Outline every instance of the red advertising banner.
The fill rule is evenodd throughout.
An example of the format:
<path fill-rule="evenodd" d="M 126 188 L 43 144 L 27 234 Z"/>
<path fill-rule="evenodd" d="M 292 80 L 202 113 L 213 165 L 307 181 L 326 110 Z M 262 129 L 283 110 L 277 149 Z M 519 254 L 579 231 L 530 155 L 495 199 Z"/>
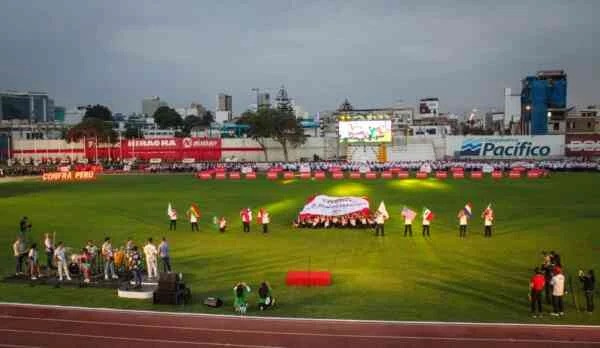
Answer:
<path fill-rule="evenodd" d="M 257 178 L 255 172 L 248 172 L 250 173 L 246 173 L 245 176 L 246 179 L 253 180 Z"/>
<path fill-rule="evenodd" d="M 212 174 L 209 172 L 201 172 L 197 174 L 197 177 L 202 180 L 208 180 L 212 179 Z"/>
<path fill-rule="evenodd" d="M 317 179 L 325 179 L 325 176 L 326 178 L 325 172 L 319 171 L 320 172 L 315 172 L 314 174 L 314 178 Z"/>
<path fill-rule="evenodd" d="M 300 178 L 303 179 L 310 179 L 311 177 L 311 173 L 309 172 L 304 172 L 300 173 Z"/>
<path fill-rule="evenodd" d="M 232 172 L 230 173 L 229 174 L 229 179 L 239 180 L 241 177 L 240 173 L 238 172 Z M 219 174 L 218 172 L 217 174 Z"/>
<path fill-rule="evenodd" d="M 344 177 L 344 173 L 340 171 L 341 172 L 335 172 L 332 174 L 332 178 L 337 180 L 345 178 Z"/>
<path fill-rule="evenodd" d="M 277 173 L 279 172 L 273 171 L 269 171 L 271 172 L 267 172 L 267 179 L 271 180 L 275 180 L 278 179 L 279 174 Z"/>
<path fill-rule="evenodd" d="M 97 143 L 95 139 L 85 139 L 85 154 L 88 161 L 94 161 L 97 159 L 124 159 L 135 158 L 143 160 L 158 159 L 173 161 L 182 161 L 184 158 L 188 160 L 193 159 L 197 161 L 218 161 L 221 157 L 221 139 L 217 138 L 200 138 L 196 137 L 178 138 L 173 137 L 169 138 L 143 139 L 124 139 L 114 144 Z"/>
<path fill-rule="evenodd" d="M 422 172 L 420 171 L 416 173 L 416 178 L 420 179 L 424 179 L 428 177 L 428 173 L 426 172 Z"/>
<path fill-rule="evenodd" d="M 401 171 L 397 173 L 397 177 L 402 179 L 407 178 L 409 178 L 409 172 L 407 171 Z"/>
<path fill-rule="evenodd" d="M 219 173 L 215 173 L 215 179 L 220 180 L 224 180 L 226 177 L 226 173 L 224 172 L 217 172 Z"/>
<path fill-rule="evenodd" d="M 382 172 L 381 177 L 381 178 L 386 179 L 391 179 L 393 176 L 392 172 L 388 171 L 384 172 Z"/>
<path fill-rule="evenodd" d="M 537 170 L 531 170 L 527 172 L 527 177 L 530 178 L 539 178 L 541 175 L 542 174 L 541 171 Z"/>
<path fill-rule="evenodd" d="M 595 157 L 600 156 L 600 134 L 583 134 L 579 135 L 566 135 L 565 146 L 566 154 L 567 156 L 588 157 Z"/>
<path fill-rule="evenodd" d="M 351 172 L 350 174 L 350 178 L 353 179 L 360 179 L 361 177 L 361 173 L 359 172 Z"/>
<path fill-rule="evenodd" d="M 49 182 L 60 182 L 83 181 L 88 181 L 96 179 L 96 171 L 68 171 L 66 172 L 54 172 L 44 173 L 42 176 L 42 181 Z"/>
<path fill-rule="evenodd" d="M 455 179 L 463 179 L 464 177 L 464 171 L 453 171 L 452 173 L 452 177 Z"/>
<path fill-rule="evenodd" d="M 513 178 L 514 179 L 519 178 L 521 177 L 521 173 L 522 172 L 518 171 L 511 170 L 509 173 L 509 178 Z"/>
<path fill-rule="evenodd" d="M 294 173 L 290 171 L 285 171 L 287 172 L 283 172 L 283 178 L 286 179 L 293 179 L 294 177 Z"/>
<path fill-rule="evenodd" d="M 376 179 L 377 177 L 377 176 L 376 172 L 369 172 L 365 174 L 365 178 L 368 179 Z"/>
<path fill-rule="evenodd" d="M 437 173 L 436 171 L 435 177 L 439 179 L 446 179 L 448 177 L 448 173 L 445 171 L 438 171 Z"/>
<path fill-rule="evenodd" d="M 499 179 L 503 177 L 503 172 L 501 171 L 493 171 L 491 174 L 492 178 L 497 179 Z"/>

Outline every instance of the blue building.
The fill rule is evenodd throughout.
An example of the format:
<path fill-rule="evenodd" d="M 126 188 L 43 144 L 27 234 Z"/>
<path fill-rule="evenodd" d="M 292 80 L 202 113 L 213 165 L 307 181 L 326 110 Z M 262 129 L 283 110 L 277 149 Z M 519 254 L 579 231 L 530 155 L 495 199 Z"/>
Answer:
<path fill-rule="evenodd" d="M 543 135 L 548 134 L 548 124 L 550 120 L 556 120 L 563 119 L 566 115 L 567 101 L 567 75 L 561 70 L 554 70 L 552 71 L 540 71 L 534 76 L 529 76 L 522 80 L 521 105 L 521 129 L 523 134 L 538 135 Z"/>

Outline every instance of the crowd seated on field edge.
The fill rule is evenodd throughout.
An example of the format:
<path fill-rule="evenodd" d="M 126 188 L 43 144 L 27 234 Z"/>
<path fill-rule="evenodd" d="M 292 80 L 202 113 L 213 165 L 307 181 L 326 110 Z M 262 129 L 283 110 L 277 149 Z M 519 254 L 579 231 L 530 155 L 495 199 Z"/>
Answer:
<path fill-rule="evenodd" d="M 372 228 L 376 225 L 375 217 L 369 214 L 365 214 L 353 213 L 355 214 L 350 214 L 338 216 L 319 216 L 315 215 L 311 216 L 298 216 L 293 222 L 293 227 L 298 228 Z"/>
<path fill-rule="evenodd" d="M 344 171 L 358 171 L 366 169 L 378 172 L 385 171 L 395 168 L 401 168 L 405 170 L 418 171 L 424 166 L 428 166 L 432 171 L 443 170 L 449 170 L 456 167 L 463 168 L 468 171 L 490 168 L 505 171 L 515 167 L 520 167 L 528 169 L 543 169 L 553 171 L 600 171 L 600 164 L 596 161 L 589 161 L 581 159 L 565 159 L 561 160 L 447 160 L 425 161 L 391 161 L 383 163 L 373 162 L 325 161 L 297 162 L 201 162 L 188 164 L 179 162 L 155 164 L 139 162 L 132 164 L 116 161 L 98 163 L 104 171 L 115 172 L 140 171 L 148 173 L 191 173 L 201 171 L 220 169 L 227 172 L 246 171 L 266 171 L 276 169 L 286 171 L 300 171 L 310 169 L 310 171 L 328 171 L 334 168 Z M 93 165 L 77 164 L 38 163 L 40 164 L 22 164 L 0 167 L 0 176 L 36 176 L 48 172 L 58 171 L 63 167 L 67 167 L 72 170 L 79 168 L 86 168 Z"/>

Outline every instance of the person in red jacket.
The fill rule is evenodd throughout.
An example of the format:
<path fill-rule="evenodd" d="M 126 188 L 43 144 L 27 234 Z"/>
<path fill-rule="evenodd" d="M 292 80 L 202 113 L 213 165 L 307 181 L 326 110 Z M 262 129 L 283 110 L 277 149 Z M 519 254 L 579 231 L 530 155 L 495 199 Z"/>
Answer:
<path fill-rule="evenodd" d="M 535 318 L 542 315 L 542 303 L 541 299 L 542 293 L 545 287 L 545 278 L 543 274 L 540 269 L 536 267 L 533 275 L 530 281 L 530 292 L 531 312 L 533 317 Z M 536 314 L 536 310 L 540 314 Z"/>

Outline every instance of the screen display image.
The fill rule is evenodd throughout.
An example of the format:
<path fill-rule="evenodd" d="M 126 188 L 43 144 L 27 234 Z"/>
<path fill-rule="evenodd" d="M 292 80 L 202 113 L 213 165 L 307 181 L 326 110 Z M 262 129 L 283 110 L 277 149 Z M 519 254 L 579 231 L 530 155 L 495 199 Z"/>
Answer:
<path fill-rule="evenodd" d="M 339 122 L 339 130 L 340 142 L 357 143 L 359 142 L 364 143 L 374 143 L 391 142 L 392 138 L 391 125 L 391 120 L 374 120 L 372 121 L 343 121 Z"/>

